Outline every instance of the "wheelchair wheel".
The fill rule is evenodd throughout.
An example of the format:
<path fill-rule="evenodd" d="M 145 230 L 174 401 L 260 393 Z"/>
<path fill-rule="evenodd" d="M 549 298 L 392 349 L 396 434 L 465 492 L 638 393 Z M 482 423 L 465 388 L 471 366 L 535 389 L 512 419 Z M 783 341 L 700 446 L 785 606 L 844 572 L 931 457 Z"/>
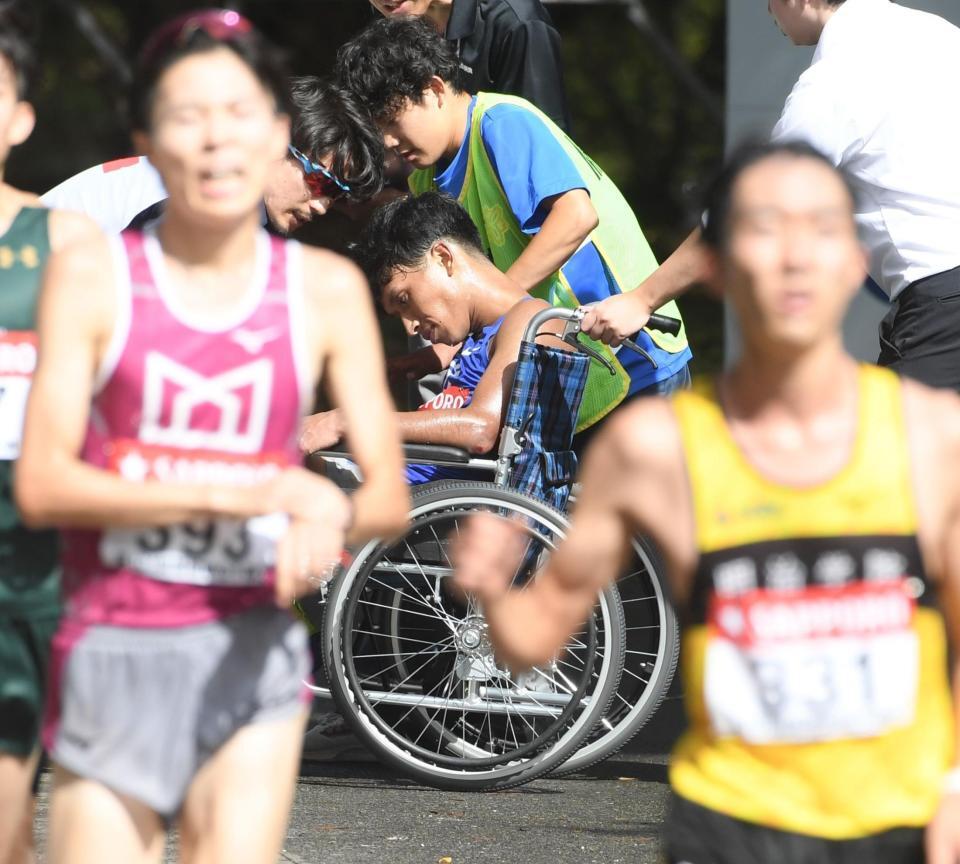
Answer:
<path fill-rule="evenodd" d="M 395 543 L 368 543 L 334 581 L 326 598 L 323 628 L 323 655 L 332 694 L 358 736 L 379 758 L 428 785 L 454 790 L 485 791 L 517 786 L 553 769 L 574 753 L 590 732 L 616 691 L 625 651 L 623 612 L 615 586 L 604 592 L 582 631 L 573 635 L 552 663 L 517 675 L 496 662 L 481 612 L 473 599 L 453 589 L 448 548 L 466 517 L 483 509 L 516 519 L 527 533 L 527 551 L 513 583 L 521 586 L 535 578 L 546 557 L 566 531 L 564 516 L 536 499 L 483 482 L 441 481 L 414 490 L 410 529 Z"/>
<path fill-rule="evenodd" d="M 678 623 L 672 606 L 665 597 L 662 563 L 653 548 L 643 539 L 635 538 L 630 566 L 619 579 L 617 585 L 624 611 L 626 624 L 626 658 L 618 688 L 604 715 L 582 747 L 554 773 L 561 775 L 581 771 L 617 752 L 636 735 L 653 715 L 666 696 L 675 673 L 679 650 Z"/>

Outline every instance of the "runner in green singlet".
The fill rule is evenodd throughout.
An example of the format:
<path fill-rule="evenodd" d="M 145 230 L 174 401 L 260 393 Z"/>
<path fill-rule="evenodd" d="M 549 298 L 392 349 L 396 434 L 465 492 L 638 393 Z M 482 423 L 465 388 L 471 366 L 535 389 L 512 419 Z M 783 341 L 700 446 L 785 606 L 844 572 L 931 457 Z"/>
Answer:
<path fill-rule="evenodd" d="M 30 792 L 39 754 L 38 743 L 49 642 L 59 617 L 58 553 L 55 532 L 30 530 L 22 524 L 13 502 L 12 485 L 27 393 L 36 359 L 35 316 L 41 271 L 51 247 L 60 248 L 94 229 L 85 216 L 43 209 L 35 196 L 19 191 L 2 181 L 9 150 L 27 139 L 34 125 L 34 111 L 25 98 L 32 58 L 30 45 L 10 22 L 0 17 L 0 671 L 0 863 L 33 861 L 31 847 L 32 806 Z"/>

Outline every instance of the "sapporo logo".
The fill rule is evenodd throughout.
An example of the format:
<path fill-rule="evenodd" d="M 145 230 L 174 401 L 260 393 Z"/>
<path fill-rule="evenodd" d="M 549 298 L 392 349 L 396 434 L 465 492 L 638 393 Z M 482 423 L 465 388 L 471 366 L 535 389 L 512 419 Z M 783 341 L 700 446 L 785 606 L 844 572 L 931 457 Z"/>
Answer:
<path fill-rule="evenodd" d="M 270 410 L 273 370 L 271 360 L 263 358 L 212 377 L 207 377 L 152 350 L 146 357 L 142 415 L 139 437 L 142 442 L 150 444 L 241 453 L 258 451 L 262 445 Z M 216 428 L 197 428 L 197 413 L 206 406 L 213 406 L 220 414 Z M 164 405 L 169 403 L 169 411 L 164 415 Z"/>

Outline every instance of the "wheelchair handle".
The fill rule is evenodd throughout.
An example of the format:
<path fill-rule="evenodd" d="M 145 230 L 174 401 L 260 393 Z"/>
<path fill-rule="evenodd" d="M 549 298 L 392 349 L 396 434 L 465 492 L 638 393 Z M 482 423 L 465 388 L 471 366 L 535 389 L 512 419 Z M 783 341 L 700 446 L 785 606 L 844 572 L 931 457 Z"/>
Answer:
<path fill-rule="evenodd" d="M 682 324 L 681 320 L 673 317 L 663 315 L 656 313 L 652 313 L 649 317 L 646 327 L 653 329 L 675 336 L 679 334 Z"/>

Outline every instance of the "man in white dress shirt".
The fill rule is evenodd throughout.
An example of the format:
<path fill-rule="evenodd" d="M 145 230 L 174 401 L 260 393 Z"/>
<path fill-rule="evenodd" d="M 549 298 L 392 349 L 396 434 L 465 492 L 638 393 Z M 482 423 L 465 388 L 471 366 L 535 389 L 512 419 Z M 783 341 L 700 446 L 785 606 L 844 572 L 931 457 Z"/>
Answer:
<path fill-rule="evenodd" d="M 893 302 L 880 332 L 880 363 L 931 385 L 960 389 L 960 130 L 956 91 L 960 77 L 960 30 L 941 17 L 882 0 L 769 0 L 769 10 L 784 33 L 796 45 L 817 45 L 813 61 L 794 86 L 772 135 L 775 142 L 803 138 L 852 175 L 858 195 L 856 219 L 869 254 L 869 273 Z M 702 278 L 702 264 L 696 236 L 692 236 L 635 291 L 603 301 L 583 325 L 592 336 L 614 344 L 643 325 L 650 311 Z"/>

